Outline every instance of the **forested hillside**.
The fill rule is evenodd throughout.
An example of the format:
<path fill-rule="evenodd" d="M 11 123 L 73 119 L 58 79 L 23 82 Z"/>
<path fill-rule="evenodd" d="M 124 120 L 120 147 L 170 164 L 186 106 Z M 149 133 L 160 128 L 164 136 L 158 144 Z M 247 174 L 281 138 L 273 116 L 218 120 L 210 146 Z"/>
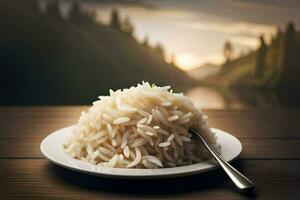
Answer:
<path fill-rule="evenodd" d="M 266 43 L 263 36 L 260 37 L 260 47 L 256 50 L 248 53 L 237 58 L 228 60 L 221 66 L 221 70 L 213 77 L 209 77 L 201 83 L 211 86 L 221 92 L 224 97 L 231 98 L 233 96 L 246 104 L 266 104 L 266 102 L 270 104 L 277 104 L 291 106 L 299 105 L 300 99 L 300 87 L 299 83 L 300 79 L 300 32 L 295 29 L 294 24 L 291 22 L 287 24 L 286 30 L 281 31 L 280 28 L 275 36 L 274 36 L 269 44 Z"/>
<path fill-rule="evenodd" d="M 182 71 L 164 61 L 163 49 L 160 45 L 152 47 L 138 43 L 133 36 L 134 26 L 129 19 L 121 20 L 116 9 L 112 12 L 110 25 L 106 25 L 96 22 L 94 14 L 83 12 L 79 4 L 73 4 L 67 17 L 62 17 L 59 8 L 59 1 L 52 1 L 48 6 L 45 13 L 41 12 L 37 5 L 37 1 L 29 0 L 25 1 L 19 0 L 1 0 L 0 11 L 0 51 L 1 57 L 0 62 L 1 70 L 0 77 L 2 92 L 0 104 L 86 104 L 96 99 L 98 95 L 106 94 L 110 88 L 115 89 L 132 86 L 143 80 L 152 82 L 161 85 L 170 84 L 177 90 L 183 90 L 192 85 L 193 81 Z"/>

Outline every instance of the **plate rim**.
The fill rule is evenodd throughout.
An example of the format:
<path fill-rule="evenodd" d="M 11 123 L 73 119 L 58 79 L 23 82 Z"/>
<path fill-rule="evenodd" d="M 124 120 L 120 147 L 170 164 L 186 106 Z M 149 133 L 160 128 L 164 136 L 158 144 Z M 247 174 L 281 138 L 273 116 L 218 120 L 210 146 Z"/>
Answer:
<path fill-rule="evenodd" d="M 67 154 L 63 151 L 65 155 L 67 155 L 72 161 L 83 164 L 93 169 L 88 169 L 68 164 L 66 162 L 62 162 L 55 158 L 49 155 L 45 147 L 46 143 L 50 140 L 50 138 L 61 134 L 68 129 L 72 129 L 75 125 L 72 125 L 56 130 L 45 137 L 40 144 L 40 150 L 45 158 L 52 163 L 64 168 L 74 171 L 95 176 L 114 178 L 127 179 L 144 179 L 153 178 L 157 179 L 177 177 L 187 176 L 189 175 L 206 173 L 206 172 L 214 170 L 220 167 L 214 160 L 210 160 L 190 165 L 171 168 L 147 169 L 136 169 L 118 168 L 114 168 L 99 166 L 73 158 Z M 225 161 L 231 162 L 237 159 L 241 154 L 243 150 L 243 146 L 239 139 L 230 133 L 226 131 L 216 128 L 210 128 L 216 135 L 223 134 L 228 136 L 232 138 L 236 143 L 239 147 L 232 159 L 227 160 Z M 153 174 L 149 173 L 135 174 L 128 173 L 128 170 L 142 171 L 147 172 L 154 171 L 157 173 Z M 202 165 L 210 165 L 202 169 L 201 168 L 197 169 L 196 168 Z M 110 173 L 105 173 L 102 171 L 97 171 L 94 169 L 101 169 Z M 121 172 L 123 171 L 124 173 L 111 173 L 115 170 Z M 181 172 L 176 172 L 179 168 L 184 170 Z M 63 138 L 61 142 L 62 143 L 65 138 Z M 175 171 L 171 173 L 170 170 Z M 61 145 L 60 148 L 64 148 Z M 161 173 L 156 174 L 160 171 Z M 168 172 L 164 174 L 163 172 Z"/>

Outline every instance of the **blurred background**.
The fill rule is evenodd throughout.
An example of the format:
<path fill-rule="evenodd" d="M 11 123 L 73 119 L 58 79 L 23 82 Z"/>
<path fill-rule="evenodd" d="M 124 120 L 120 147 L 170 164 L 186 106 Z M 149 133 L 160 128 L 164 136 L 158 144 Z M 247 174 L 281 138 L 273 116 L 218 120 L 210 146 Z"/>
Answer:
<path fill-rule="evenodd" d="M 0 105 L 60 105 L 90 104 L 100 95 L 108 94 L 109 89 L 118 89 L 135 85 L 143 80 L 158 85 L 171 85 L 175 91 L 182 91 L 192 99 L 197 106 L 214 109 L 253 107 L 300 107 L 300 1 L 284 0 L 211 0 L 207 1 L 185 0 L 84 0 L 80 1 L 62 0 L 0 0 L 0 84 L 1 90 Z"/>

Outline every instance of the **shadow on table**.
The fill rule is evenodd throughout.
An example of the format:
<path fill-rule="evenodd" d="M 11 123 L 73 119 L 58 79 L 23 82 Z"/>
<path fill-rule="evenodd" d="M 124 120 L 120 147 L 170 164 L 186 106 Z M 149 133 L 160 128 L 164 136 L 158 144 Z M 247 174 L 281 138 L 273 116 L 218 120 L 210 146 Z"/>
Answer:
<path fill-rule="evenodd" d="M 153 196 L 158 195 L 171 196 L 194 192 L 209 192 L 221 190 L 231 191 L 237 195 L 253 198 L 258 196 L 254 193 L 241 193 L 235 189 L 233 185 L 223 171 L 220 169 L 202 174 L 188 176 L 179 178 L 159 179 L 143 179 L 135 180 L 111 178 L 106 178 L 93 176 L 72 171 L 53 164 L 49 164 L 48 169 L 50 173 L 54 174 L 57 178 L 62 180 L 68 184 L 78 187 L 93 191 L 98 191 L 118 194 L 140 195 L 138 194 Z M 235 161 L 233 165 L 243 172 L 243 166 L 241 161 Z"/>

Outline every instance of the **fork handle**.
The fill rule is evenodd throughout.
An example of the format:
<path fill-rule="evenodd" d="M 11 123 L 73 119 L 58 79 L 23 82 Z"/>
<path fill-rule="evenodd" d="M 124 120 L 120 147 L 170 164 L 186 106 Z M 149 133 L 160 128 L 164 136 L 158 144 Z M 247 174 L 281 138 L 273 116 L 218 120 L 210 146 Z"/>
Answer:
<path fill-rule="evenodd" d="M 254 189 L 255 186 L 254 185 L 252 181 L 251 181 L 236 169 L 231 165 L 227 162 L 219 155 L 213 150 L 212 150 L 206 142 L 202 137 L 202 136 L 198 134 L 199 133 L 192 129 L 190 131 L 194 132 L 193 133 L 198 135 L 200 139 L 211 154 L 220 165 L 233 182 L 236 186 L 236 187 L 242 191 L 248 191 Z"/>

